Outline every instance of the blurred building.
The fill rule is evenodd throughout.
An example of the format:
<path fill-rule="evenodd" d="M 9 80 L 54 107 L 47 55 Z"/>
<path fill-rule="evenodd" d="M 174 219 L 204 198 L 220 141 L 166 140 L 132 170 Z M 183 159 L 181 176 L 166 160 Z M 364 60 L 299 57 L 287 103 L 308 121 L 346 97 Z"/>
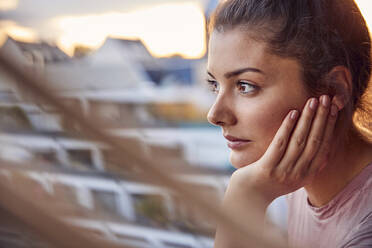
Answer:
<path fill-rule="evenodd" d="M 211 96 L 199 88 L 189 85 L 194 80 L 191 75 L 199 61 L 179 58 L 154 58 L 140 41 L 129 41 L 109 38 L 100 49 L 80 58 L 70 58 L 54 47 L 46 44 L 25 44 L 9 39 L 3 48 L 17 55 L 17 60 L 21 61 L 37 76 L 45 77 L 48 85 L 44 85 L 57 95 L 64 103 L 88 116 L 97 115 L 101 117 L 105 124 L 105 128 L 112 130 L 121 135 L 132 132 L 127 128 L 146 128 L 147 137 L 153 136 L 164 142 L 164 137 L 159 137 L 155 128 L 162 128 L 162 136 L 170 136 L 174 128 L 185 127 L 167 145 L 170 149 L 175 143 L 185 151 L 183 155 L 189 162 L 200 165 L 224 168 L 228 168 L 227 159 L 216 160 L 223 156 L 227 158 L 227 149 L 217 129 L 211 129 L 214 147 L 210 149 L 206 143 L 201 147 L 199 137 L 203 137 L 203 133 L 209 132 L 206 122 L 206 113 L 208 102 Z M 6 84 L 13 88 L 16 84 L 15 95 L 17 99 L 5 105 L 17 108 L 25 114 L 23 118 L 25 124 L 20 129 L 32 129 L 41 131 L 54 132 L 79 129 L 75 124 L 52 108 L 27 92 L 16 82 Z M 160 81 L 162 85 L 153 82 L 148 71 L 156 69 L 166 76 Z M 209 152 L 218 147 L 220 156 L 210 156 Z M 188 139 L 182 138 L 184 132 L 188 133 Z M 184 74 L 180 68 L 187 68 Z M 31 53 L 34 59 L 29 59 Z M 8 92 L 13 92 L 11 87 Z"/>
<path fill-rule="evenodd" d="M 27 61 L 28 61 L 32 64 L 36 64 L 42 66 L 48 64 L 52 64 L 57 63 L 66 62 L 71 60 L 71 58 L 56 46 L 43 42 L 35 43 L 23 42 L 8 38 L 15 42 L 23 54 Z"/>

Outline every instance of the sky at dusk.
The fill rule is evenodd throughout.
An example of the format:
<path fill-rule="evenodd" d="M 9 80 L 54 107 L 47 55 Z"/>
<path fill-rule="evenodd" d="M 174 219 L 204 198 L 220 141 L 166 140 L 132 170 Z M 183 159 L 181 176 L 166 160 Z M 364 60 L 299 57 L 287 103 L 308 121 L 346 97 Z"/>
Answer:
<path fill-rule="evenodd" d="M 77 0 L 0 0 L 0 13 L 1 17 L 0 30 L 17 39 L 30 42 L 44 40 L 54 43 L 71 55 L 75 45 L 83 45 L 96 48 L 102 44 L 107 36 L 122 38 L 141 39 L 155 55 L 164 56 L 178 53 L 187 57 L 200 57 L 205 51 L 205 27 L 204 10 L 211 0 Z"/>
<path fill-rule="evenodd" d="M 0 0 L 0 31 L 9 35 L 14 38 L 30 42 L 44 40 L 55 44 L 71 56 L 75 45 L 83 45 L 95 49 L 102 45 L 107 36 L 112 37 L 134 39 L 141 39 L 151 52 L 157 56 L 166 56 L 174 54 L 180 54 L 186 57 L 194 58 L 201 57 L 206 51 L 205 32 L 205 20 L 204 13 L 206 9 L 216 5 L 219 0 Z M 356 0 L 369 25 L 372 26 L 372 0 Z"/>

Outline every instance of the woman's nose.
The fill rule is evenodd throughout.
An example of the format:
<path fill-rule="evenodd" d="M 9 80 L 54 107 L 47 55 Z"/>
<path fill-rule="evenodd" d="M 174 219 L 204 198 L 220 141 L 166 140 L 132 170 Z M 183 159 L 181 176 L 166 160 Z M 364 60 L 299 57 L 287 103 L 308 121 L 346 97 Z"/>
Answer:
<path fill-rule="evenodd" d="M 212 124 L 218 126 L 225 126 L 234 125 L 237 121 L 230 102 L 222 96 L 218 96 L 215 102 L 210 109 L 207 116 L 208 121 Z"/>

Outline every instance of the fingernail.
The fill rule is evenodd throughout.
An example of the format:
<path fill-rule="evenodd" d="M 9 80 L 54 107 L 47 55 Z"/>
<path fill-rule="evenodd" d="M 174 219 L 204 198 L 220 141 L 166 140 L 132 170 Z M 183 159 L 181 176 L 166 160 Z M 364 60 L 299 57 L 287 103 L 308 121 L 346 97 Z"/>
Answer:
<path fill-rule="evenodd" d="M 316 110 L 318 103 L 317 99 L 316 98 L 312 98 L 310 102 L 310 107 L 312 110 Z"/>
<path fill-rule="evenodd" d="M 335 117 L 337 115 L 338 111 L 338 107 L 336 105 L 332 104 L 331 109 L 331 116 Z"/>
<path fill-rule="evenodd" d="M 291 111 L 290 117 L 293 121 L 294 120 L 298 117 L 298 111 L 297 110 L 292 110 L 294 111 Z"/>
<path fill-rule="evenodd" d="M 324 107 L 328 107 L 330 103 L 330 100 L 328 96 L 327 95 L 323 95 L 322 97 L 321 95 L 321 102 Z"/>

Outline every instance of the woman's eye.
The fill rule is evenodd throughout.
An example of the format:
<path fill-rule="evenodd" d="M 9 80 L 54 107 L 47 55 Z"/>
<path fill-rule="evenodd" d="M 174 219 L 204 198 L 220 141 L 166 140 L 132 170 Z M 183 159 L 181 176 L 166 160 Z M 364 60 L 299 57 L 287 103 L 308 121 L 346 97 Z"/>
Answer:
<path fill-rule="evenodd" d="M 219 85 L 217 81 L 213 80 L 207 80 L 208 83 L 208 87 L 210 91 L 214 93 L 218 93 L 219 91 L 220 86 Z"/>
<path fill-rule="evenodd" d="M 257 86 L 254 85 L 246 81 L 239 81 L 238 83 L 237 81 L 237 86 L 239 91 L 243 94 L 247 94 L 252 92 L 257 89 Z"/>

